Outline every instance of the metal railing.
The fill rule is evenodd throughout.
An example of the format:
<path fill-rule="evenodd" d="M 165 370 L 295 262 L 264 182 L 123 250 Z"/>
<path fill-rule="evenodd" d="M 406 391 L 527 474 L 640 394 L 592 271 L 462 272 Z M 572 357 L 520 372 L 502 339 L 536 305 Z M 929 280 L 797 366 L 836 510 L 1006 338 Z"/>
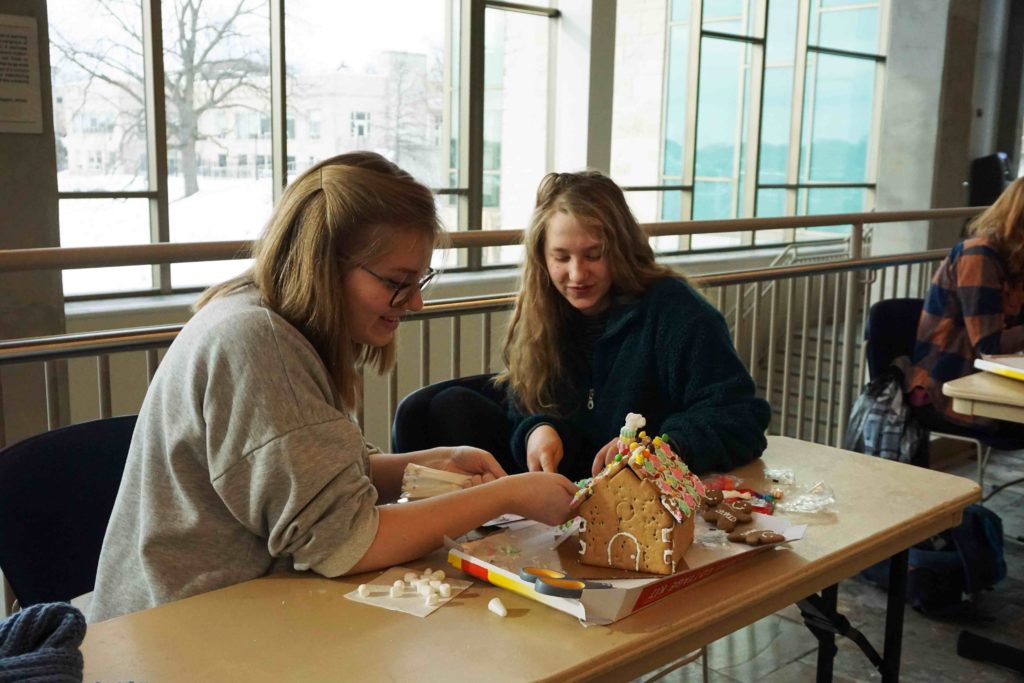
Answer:
<path fill-rule="evenodd" d="M 933 266 L 945 256 L 945 250 L 866 258 L 862 258 L 864 225 L 884 227 L 884 223 L 968 217 L 980 211 L 979 207 L 922 211 L 651 224 L 643 226 L 652 235 L 702 234 L 825 225 L 852 225 L 846 258 L 706 275 L 691 279 L 727 318 L 737 350 L 775 411 L 770 432 L 831 444 L 841 444 L 845 417 L 864 375 L 858 347 L 865 314 L 870 304 L 891 294 L 921 296 L 927 288 Z M 497 370 L 494 329 L 515 302 L 512 294 L 430 302 L 403 325 L 400 361 L 388 378 L 366 378 L 359 418 L 372 441 L 388 443 L 390 423 L 400 396 L 439 379 Z M 95 358 L 96 417 L 108 417 L 112 410 L 111 358 L 140 352 L 145 354 L 145 374 L 134 381 L 149 383 L 159 361 L 159 351 L 170 345 L 182 325 L 159 326 L 0 341 L 0 367 L 28 363 L 43 364 L 48 429 L 61 425 L 61 378 L 69 362 L 77 364 L 80 382 L 82 358 Z M 0 251 L 0 272 L 46 269 L 65 269 L 243 258 L 248 256 L 249 242 L 215 242 L 195 244 L 161 244 L 118 247 Z M 512 245 L 520 240 L 520 231 L 507 230 L 452 234 L 450 248 Z M 4 440 L 2 390 L 0 386 L 0 446 Z M 463 343 L 464 327 L 474 343 Z"/>
<path fill-rule="evenodd" d="M 921 295 L 926 288 L 932 266 L 945 255 L 941 251 L 895 257 L 860 259 L 837 264 L 813 264 L 706 276 L 695 283 L 718 308 L 750 296 L 749 320 L 734 321 L 734 342 L 744 362 L 775 411 L 771 432 L 826 443 L 841 444 L 845 417 L 862 376 L 857 348 L 867 307 L 887 294 Z M 375 406 L 376 425 L 361 409 L 358 416 L 376 442 L 386 443 L 394 410 L 401 395 L 430 382 L 437 364 L 442 378 L 495 370 L 493 347 L 496 317 L 513 306 L 511 295 L 434 303 L 408 318 L 415 333 L 410 354 L 406 337 L 405 349 L 395 370 L 384 379 L 367 378 L 365 389 L 377 396 L 368 403 Z M 146 356 L 145 376 L 136 380 L 148 383 L 156 369 L 157 351 L 170 345 L 181 326 L 174 325 L 0 342 L 0 366 L 18 363 L 43 363 L 47 385 L 47 427 L 59 427 L 57 382 L 60 364 L 74 358 L 95 357 L 98 417 L 111 415 L 110 355 L 143 352 Z M 463 326 L 479 315 L 478 352 L 470 355 L 463 341 Z M 772 294 L 764 301 L 760 292 L 772 284 Z M 406 374 L 405 387 L 400 387 L 399 378 Z M 447 323 L 438 331 L 434 320 Z"/>
<path fill-rule="evenodd" d="M 167 243 L 120 246 L 0 250 L 0 273 L 35 270 L 58 270 L 137 265 L 156 265 L 172 263 L 214 261 L 248 257 L 252 242 L 246 240 L 187 243 Z M 704 221 L 661 222 L 642 225 L 650 237 L 745 232 L 787 228 L 851 226 L 851 244 L 861 241 L 866 226 L 889 223 L 967 218 L 979 213 L 985 207 L 963 207 L 912 211 L 897 211 Z M 447 247 L 458 249 L 514 245 L 520 242 L 522 230 L 487 230 L 449 233 Z M 855 254 L 851 247 L 851 257 L 860 257 L 859 247 Z"/>

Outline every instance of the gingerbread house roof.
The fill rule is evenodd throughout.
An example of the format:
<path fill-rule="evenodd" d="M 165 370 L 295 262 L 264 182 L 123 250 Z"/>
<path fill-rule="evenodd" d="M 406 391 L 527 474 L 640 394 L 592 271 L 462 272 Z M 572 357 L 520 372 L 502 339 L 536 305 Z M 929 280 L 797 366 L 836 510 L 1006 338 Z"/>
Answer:
<path fill-rule="evenodd" d="M 672 450 L 668 443 L 656 436 L 649 444 L 632 443 L 627 455 L 616 456 L 616 461 L 608 464 L 601 472 L 582 486 L 573 500 L 573 506 L 579 505 L 626 467 L 638 478 L 651 484 L 653 495 L 658 495 L 662 505 L 678 523 L 693 515 L 698 507 L 700 496 L 704 494 L 704 488 L 701 482 Z"/>

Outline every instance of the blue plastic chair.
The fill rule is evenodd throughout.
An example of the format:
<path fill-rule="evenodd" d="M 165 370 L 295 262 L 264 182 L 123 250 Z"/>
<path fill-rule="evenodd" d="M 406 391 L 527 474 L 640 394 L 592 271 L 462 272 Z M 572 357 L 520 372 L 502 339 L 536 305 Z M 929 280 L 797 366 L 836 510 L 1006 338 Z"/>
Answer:
<path fill-rule="evenodd" d="M 93 590 L 100 552 L 107 525 L 118 491 L 137 416 L 131 415 L 96 420 L 60 428 L 20 441 L 0 451 L 0 567 L 21 607 L 47 602 L 66 601 Z"/>

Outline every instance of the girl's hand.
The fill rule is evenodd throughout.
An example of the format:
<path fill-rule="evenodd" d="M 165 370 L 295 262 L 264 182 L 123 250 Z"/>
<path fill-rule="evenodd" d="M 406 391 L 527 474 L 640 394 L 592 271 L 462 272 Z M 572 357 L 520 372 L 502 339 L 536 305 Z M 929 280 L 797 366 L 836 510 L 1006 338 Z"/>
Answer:
<path fill-rule="evenodd" d="M 594 459 L 592 467 L 592 475 L 595 476 L 608 464 L 614 461 L 615 457 L 618 452 L 618 437 L 615 437 L 604 446 L 599 449 Z"/>
<path fill-rule="evenodd" d="M 459 446 L 442 449 L 448 455 L 428 461 L 419 463 L 425 466 L 456 473 L 469 475 L 473 478 L 467 486 L 473 486 L 507 476 L 507 474 L 490 453 L 482 449 L 468 446 Z"/>
<path fill-rule="evenodd" d="M 564 455 L 562 442 L 556 430 L 551 425 L 542 425 L 537 427 L 530 433 L 527 443 L 527 457 L 528 471 L 533 472 L 541 471 L 553 473 L 557 472 L 559 464 Z"/>
<path fill-rule="evenodd" d="M 507 487 L 509 511 L 551 526 L 560 524 L 575 516 L 575 511 L 570 509 L 570 504 L 578 488 L 575 484 L 560 474 L 548 472 L 531 472 L 512 476 L 500 482 Z"/>

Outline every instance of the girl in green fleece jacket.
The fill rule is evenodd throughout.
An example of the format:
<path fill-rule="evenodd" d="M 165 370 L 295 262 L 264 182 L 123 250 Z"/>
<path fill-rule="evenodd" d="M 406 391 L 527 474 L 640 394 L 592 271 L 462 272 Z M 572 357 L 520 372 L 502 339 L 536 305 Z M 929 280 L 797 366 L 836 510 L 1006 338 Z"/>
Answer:
<path fill-rule="evenodd" d="M 764 434 L 770 419 L 769 405 L 755 395 L 755 384 L 734 350 L 724 318 L 676 272 L 656 263 L 648 239 L 631 212 L 619 187 L 602 173 L 589 172 L 548 174 L 539 185 L 536 208 L 525 236 L 526 257 L 521 288 L 507 334 L 504 356 L 507 368 L 497 379 L 511 391 L 511 469 L 557 472 L 576 480 L 597 473 L 613 457 L 619 428 L 628 411 L 646 415 L 648 432 L 667 435 L 671 444 L 695 472 L 727 471 L 759 457 L 766 445 Z"/>

